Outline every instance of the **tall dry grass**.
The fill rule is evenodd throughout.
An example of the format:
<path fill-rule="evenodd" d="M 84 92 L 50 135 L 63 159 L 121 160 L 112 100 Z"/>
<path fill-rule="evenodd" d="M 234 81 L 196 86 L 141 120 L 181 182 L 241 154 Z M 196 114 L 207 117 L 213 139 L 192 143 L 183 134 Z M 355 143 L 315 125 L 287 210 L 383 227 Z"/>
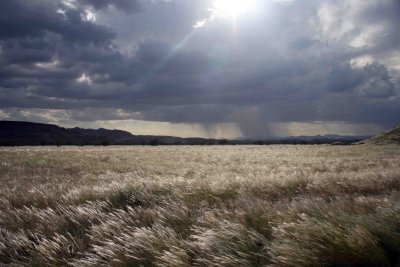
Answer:
<path fill-rule="evenodd" d="M 342 147 L 320 146 L 231 146 L 189 147 L 128 147 L 0 148 L 0 266 L 397 266 L 400 262 L 400 150 L 395 146 L 354 146 Z"/>

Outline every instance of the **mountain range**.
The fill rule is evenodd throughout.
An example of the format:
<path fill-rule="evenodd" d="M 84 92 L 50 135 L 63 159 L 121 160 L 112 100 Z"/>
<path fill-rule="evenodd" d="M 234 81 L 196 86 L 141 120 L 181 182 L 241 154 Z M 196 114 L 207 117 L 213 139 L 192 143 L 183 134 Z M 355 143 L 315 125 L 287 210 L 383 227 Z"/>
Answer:
<path fill-rule="evenodd" d="M 17 146 L 30 145 L 34 146 L 41 145 L 139 145 L 182 144 L 186 145 L 197 144 L 211 144 L 222 143 L 226 140 L 221 140 L 198 138 L 184 138 L 168 136 L 134 135 L 126 131 L 118 130 L 111 130 L 102 128 L 98 129 L 68 128 L 64 128 L 56 125 L 40 123 L 13 121 L 0 121 L 0 145 L 5 146 Z"/>
<path fill-rule="evenodd" d="M 0 121 L 0 146 L 19 146 L 30 145 L 34 146 L 43 145 L 205 145 L 228 144 L 234 145 L 245 144 L 344 144 L 351 144 L 355 142 L 359 142 L 368 138 L 367 136 L 341 136 L 337 135 L 313 136 L 305 136 L 257 139 L 237 139 L 233 140 L 219 139 L 193 138 L 185 138 L 170 136 L 134 135 L 129 132 L 120 130 L 98 129 L 66 128 L 50 124 L 16 121 Z"/>

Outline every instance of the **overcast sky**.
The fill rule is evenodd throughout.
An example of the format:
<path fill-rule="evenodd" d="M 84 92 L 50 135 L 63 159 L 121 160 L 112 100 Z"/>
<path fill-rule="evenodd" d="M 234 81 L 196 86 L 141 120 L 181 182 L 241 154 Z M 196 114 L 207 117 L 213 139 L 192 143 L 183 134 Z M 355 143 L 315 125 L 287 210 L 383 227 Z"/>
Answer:
<path fill-rule="evenodd" d="M 124 129 L 136 134 L 215 137 L 258 137 L 327 134 L 360 135 L 374 134 L 400 124 L 400 1 L 394 0 L 122 0 L 0 0 L 0 119 L 42 122 L 71 127 L 100 127 Z"/>

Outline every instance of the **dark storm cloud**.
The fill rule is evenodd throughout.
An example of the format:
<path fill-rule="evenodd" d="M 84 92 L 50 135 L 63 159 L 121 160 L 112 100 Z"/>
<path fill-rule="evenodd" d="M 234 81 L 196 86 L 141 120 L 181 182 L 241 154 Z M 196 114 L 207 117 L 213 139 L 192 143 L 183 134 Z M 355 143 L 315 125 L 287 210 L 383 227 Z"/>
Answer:
<path fill-rule="evenodd" d="M 3 54 L 2 60 L 7 64 L 24 64 L 34 62 L 47 62 L 51 60 L 53 56 L 54 49 L 51 44 L 41 38 L 35 38 L 37 39 L 25 40 L 11 40 L 7 42 L 3 42 L 2 48 Z"/>
<path fill-rule="evenodd" d="M 58 34 L 63 37 L 66 42 L 89 42 L 100 43 L 108 41 L 113 37 L 113 33 L 105 27 L 96 25 L 92 23 L 82 20 L 81 15 L 82 10 L 76 9 L 66 10 L 64 15 L 57 12 L 61 7 L 58 1 L 39 0 L 37 1 L 7 0 L 0 2 L 0 9 L 2 13 L 0 17 L 0 39 L 35 37 L 44 37 L 48 32 Z"/>
<path fill-rule="evenodd" d="M 400 44 L 400 32 L 398 27 L 397 27 L 400 23 L 400 1 L 383 1 L 372 3 L 367 7 L 363 11 L 358 18 L 360 23 L 370 25 L 374 25 L 378 23 L 384 23 L 385 28 L 384 33 L 377 38 L 376 41 L 375 47 L 381 50 L 393 49 L 398 49 Z"/>
<path fill-rule="evenodd" d="M 79 2 L 95 7 L 93 8 L 100 9 L 107 8 L 111 6 L 113 6 L 124 11 L 129 13 L 133 13 L 138 12 L 141 8 L 143 4 L 143 1 L 135 0 L 82 0 Z"/>
<path fill-rule="evenodd" d="M 186 81 L 191 78 L 193 78 L 193 75 L 200 74 L 205 71 L 208 65 L 207 59 L 204 53 L 200 51 L 186 51 L 162 42 L 158 42 L 153 40 L 144 40 L 139 44 L 135 56 L 122 59 L 119 63 L 124 65 L 108 70 L 110 75 L 109 79 L 110 81 L 119 82 L 129 85 L 137 83 L 145 83 L 152 87 L 160 80 L 176 79 L 176 81 Z"/>
<path fill-rule="evenodd" d="M 400 86 L 397 81 L 390 76 L 386 67 L 376 62 L 365 66 L 361 69 L 354 69 L 348 63 L 340 66 L 335 66 L 328 75 L 327 80 L 327 90 L 334 92 L 342 92 L 350 90 L 356 90 L 360 93 L 368 97 L 375 98 L 388 98 L 396 95 L 396 89 Z"/>
<path fill-rule="evenodd" d="M 216 18 L 209 9 L 212 1 L 186 1 L 76 0 L 61 1 L 40 0 L 36 1 L 6 0 L 0 2 L 0 109 L 58 109 L 64 111 L 63 115 L 77 121 L 130 119 L 194 123 L 237 122 L 245 135 L 259 135 L 268 131 L 264 124 L 268 122 L 293 122 L 336 121 L 377 123 L 386 127 L 399 122 L 400 108 L 400 66 L 396 66 L 394 58 L 400 58 L 400 12 L 398 0 L 387 0 L 376 2 L 360 1 L 256 1 L 258 9 L 251 14 L 238 17 L 235 26 L 227 18 Z M 207 21 L 203 28 L 192 28 L 199 21 Z"/>
<path fill-rule="evenodd" d="M 338 66 L 333 67 L 327 77 L 327 90 L 334 92 L 341 92 L 353 89 L 353 88 L 362 83 L 364 78 L 361 70 L 355 69 L 352 68 L 348 62 L 346 64 Z"/>
<path fill-rule="evenodd" d="M 1 13 L 0 20 L 0 86 L 9 88 L 14 87 L 22 88 L 34 85 L 42 87 L 58 85 L 60 87 L 70 83 L 80 72 L 92 62 L 106 61 L 106 57 L 114 57 L 118 55 L 110 49 L 112 39 L 114 35 L 111 29 L 82 20 L 81 15 L 82 10 L 78 9 L 66 10 L 62 15 L 58 12 L 62 6 L 61 2 L 40 0 L 36 1 L 1 1 L 0 6 Z M 50 68 L 51 61 L 59 62 L 57 68 Z M 46 68 L 41 68 L 39 64 L 48 64 Z"/>

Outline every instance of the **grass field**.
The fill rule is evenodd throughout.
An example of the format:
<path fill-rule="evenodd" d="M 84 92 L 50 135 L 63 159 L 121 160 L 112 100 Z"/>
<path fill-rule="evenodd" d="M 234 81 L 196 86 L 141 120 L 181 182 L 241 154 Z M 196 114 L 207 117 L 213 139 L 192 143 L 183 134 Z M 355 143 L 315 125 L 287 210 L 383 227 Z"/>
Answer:
<path fill-rule="evenodd" d="M 400 146 L 225 146 L 169 147 L 74 147 L 0 148 L 0 266 L 400 266 L 400 255 Z"/>

